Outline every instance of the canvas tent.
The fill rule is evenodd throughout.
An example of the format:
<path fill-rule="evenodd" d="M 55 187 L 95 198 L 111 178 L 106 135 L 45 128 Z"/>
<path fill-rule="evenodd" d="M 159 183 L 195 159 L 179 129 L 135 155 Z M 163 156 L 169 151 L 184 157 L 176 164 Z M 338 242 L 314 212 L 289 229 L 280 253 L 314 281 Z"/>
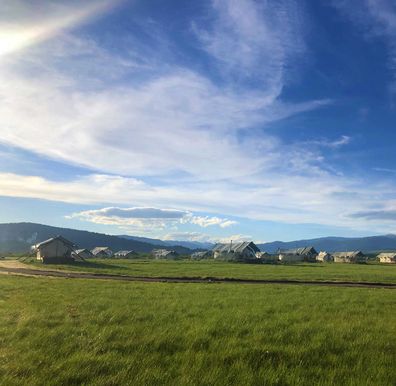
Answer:
<path fill-rule="evenodd" d="M 320 262 L 328 262 L 333 261 L 333 256 L 325 251 L 320 251 L 318 255 L 316 256 L 316 260 Z"/>
<path fill-rule="evenodd" d="M 75 247 L 73 243 L 66 239 L 61 236 L 56 236 L 40 243 L 34 246 L 34 249 L 36 253 L 36 259 L 45 263 L 66 263 L 74 261 L 72 253 Z"/>
<path fill-rule="evenodd" d="M 131 250 L 122 250 L 124 251 L 119 251 L 114 254 L 114 257 L 121 258 L 131 258 L 136 257 L 137 253 L 135 251 Z"/>
<path fill-rule="evenodd" d="M 301 248 L 287 249 L 279 249 L 278 254 L 279 252 L 279 260 L 283 262 L 293 262 L 312 261 L 316 261 L 316 257 L 318 254 L 316 250 L 312 247 L 299 247 Z"/>
<path fill-rule="evenodd" d="M 94 257 L 101 258 L 108 258 L 113 256 L 113 253 L 111 249 L 107 247 L 96 247 L 91 251 L 94 256 Z"/>
<path fill-rule="evenodd" d="M 247 260 L 256 260 L 256 253 L 261 251 L 253 242 L 245 241 L 247 242 L 243 242 L 233 243 L 231 242 L 227 244 L 217 244 L 213 249 L 213 255 L 215 259 L 232 260 L 240 261 Z"/>
<path fill-rule="evenodd" d="M 72 256 L 75 257 L 83 259 L 92 258 L 93 256 L 93 255 L 90 250 L 86 249 L 78 249 L 74 251 L 73 250 Z"/>
<path fill-rule="evenodd" d="M 205 259 L 213 257 L 213 255 L 211 251 L 200 251 L 191 254 L 191 258 L 196 260 Z"/>
<path fill-rule="evenodd" d="M 178 257 L 179 256 L 177 252 L 173 250 L 159 249 L 155 249 L 152 251 L 152 255 L 157 259 L 174 259 Z"/>
<path fill-rule="evenodd" d="M 279 257 L 277 254 L 270 254 L 267 252 L 256 252 L 256 258 L 263 262 L 274 262 L 278 261 Z"/>
<path fill-rule="evenodd" d="M 396 263 L 396 252 L 384 252 L 382 253 L 381 253 L 377 256 L 378 260 L 382 263 Z"/>
<path fill-rule="evenodd" d="M 344 252 L 339 252 L 333 253 L 334 262 L 339 263 L 353 263 L 366 262 L 366 256 L 360 251 L 346 251 Z"/>

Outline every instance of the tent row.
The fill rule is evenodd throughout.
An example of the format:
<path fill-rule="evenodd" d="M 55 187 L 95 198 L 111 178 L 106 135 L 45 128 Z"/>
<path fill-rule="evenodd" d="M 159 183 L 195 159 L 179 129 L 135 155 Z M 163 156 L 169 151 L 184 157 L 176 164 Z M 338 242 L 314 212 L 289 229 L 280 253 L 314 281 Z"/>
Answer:
<path fill-rule="evenodd" d="M 367 256 L 361 251 L 349 251 L 329 253 L 325 251 L 317 252 L 313 246 L 290 249 L 280 249 L 274 254 L 270 254 L 266 252 L 262 252 L 253 242 L 244 242 L 234 243 L 230 242 L 225 244 L 218 244 L 210 251 L 197 252 L 191 255 L 193 259 L 197 259 L 212 258 L 220 260 L 247 261 L 256 261 L 257 259 L 263 262 L 324 262 L 347 263 L 362 263 L 367 261 Z M 396 252 L 392 253 L 380 253 L 376 258 L 382 263 L 396 263 Z"/>
<path fill-rule="evenodd" d="M 57 236 L 32 246 L 32 252 L 36 253 L 36 259 L 45 263 L 51 262 L 56 263 L 64 263 L 92 258 L 133 258 L 137 256 L 137 252 L 130 250 L 122 250 L 114 253 L 109 247 L 96 247 L 92 250 L 86 249 L 79 249 L 70 241 L 61 236 Z M 177 252 L 173 250 L 159 249 L 155 249 L 151 252 L 153 256 L 158 259 L 173 259 L 179 256 Z"/>
<path fill-rule="evenodd" d="M 70 241 L 61 236 L 57 236 L 32 246 L 32 252 L 36 253 L 36 259 L 45 263 L 51 262 L 58 263 L 66 263 L 72 261 L 84 260 L 90 258 L 108 258 L 112 257 L 119 258 L 130 258 L 136 256 L 136 252 L 131 250 L 127 251 L 125 250 L 114 253 L 109 247 L 97 247 L 91 250 L 87 249 L 78 249 L 77 246 Z"/>
<path fill-rule="evenodd" d="M 291 249 L 280 249 L 274 254 L 263 252 L 251 241 L 234 243 L 218 244 L 210 251 L 202 251 L 191 254 L 191 259 L 201 259 L 212 258 L 220 260 L 233 261 L 255 261 L 259 260 L 263 262 L 328 262 L 332 261 L 336 263 L 361 263 L 367 261 L 367 256 L 361 251 L 352 251 L 329 253 L 322 251 L 318 253 L 314 247 L 306 247 Z M 137 252 L 129 250 L 124 250 L 114 253 L 109 247 L 97 247 L 91 250 L 87 249 L 78 249 L 73 243 L 61 236 L 56 236 L 33 246 L 32 249 L 36 254 L 37 260 L 44 262 L 56 262 L 61 263 L 76 260 L 82 260 L 93 257 L 100 258 L 131 258 L 136 257 Z M 153 257 L 157 259 L 175 259 L 179 256 L 177 252 L 173 250 L 161 249 L 154 249 L 152 252 Z M 376 258 L 382 263 L 396 263 L 396 252 L 382 252 Z"/>

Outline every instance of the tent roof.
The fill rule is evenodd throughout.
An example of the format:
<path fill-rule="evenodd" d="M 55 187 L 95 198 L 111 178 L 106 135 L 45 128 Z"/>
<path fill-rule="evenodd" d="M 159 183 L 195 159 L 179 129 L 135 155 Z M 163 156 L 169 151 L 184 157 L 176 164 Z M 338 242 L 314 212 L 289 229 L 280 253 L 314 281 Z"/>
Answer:
<path fill-rule="evenodd" d="M 242 252 L 246 249 L 251 249 L 254 253 L 259 252 L 260 252 L 260 249 L 251 241 L 243 241 L 245 242 L 231 243 L 221 244 L 217 244 L 213 249 L 214 252 L 227 253 L 231 251 L 233 251 L 237 253 L 241 253 Z"/>
<path fill-rule="evenodd" d="M 177 254 L 177 252 L 173 250 L 161 249 L 153 249 L 152 252 L 154 254 L 168 255 L 169 254 Z"/>
<path fill-rule="evenodd" d="M 364 254 L 360 251 L 345 251 L 343 252 L 337 252 L 333 253 L 333 256 L 336 257 L 354 257 L 363 256 Z"/>
<path fill-rule="evenodd" d="M 378 258 L 382 257 L 395 258 L 396 258 L 396 252 L 383 252 L 377 255 Z"/>
<path fill-rule="evenodd" d="M 91 251 L 93 254 L 103 251 L 110 251 L 112 250 L 108 247 L 96 247 Z"/>
<path fill-rule="evenodd" d="M 72 248 L 75 246 L 72 242 L 59 235 L 58 236 L 48 239 L 36 245 L 36 248 L 39 248 L 45 245 L 47 245 L 55 241 L 60 241 L 64 243 L 66 245 Z"/>
<path fill-rule="evenodd" d="M 78 254 L 84 252 L 88 252 L 86 253 L 92 254 L 90 250 L 85 248 L 83 249 L 78 249 L 74 251 Z"/>
<path fill-rule="evenodd" d="M 311 247 L 303 247 L 291 249 L 281 249 L 280 248 L 279 253 L 289 255 L 302 255 L 304 256 L 310 254 L 317 254 L 317 251 L 313 248 L 315 247 L 309 246 Z"/>

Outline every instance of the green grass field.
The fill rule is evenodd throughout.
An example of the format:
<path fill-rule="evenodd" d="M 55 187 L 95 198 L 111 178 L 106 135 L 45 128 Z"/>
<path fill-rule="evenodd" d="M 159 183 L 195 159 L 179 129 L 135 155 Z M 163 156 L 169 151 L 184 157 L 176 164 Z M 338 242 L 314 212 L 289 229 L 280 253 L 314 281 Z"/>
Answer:
<path fill-rule="evenodd" d="M 396 294 L 395 290 L 275 285 L 139 283 L 98 280 L 78 280 L 14 277 L 2 275 L 0 281 L 0 385 L 69 385 L 76 384 L 117 385 L 332 385 L 394 385 L 396 381 Z"/>
<path fill-rule="evenodd" d="M 317 280 L 354 281 L 373 282 L 396 283 L 396 264 L 348 264 L 326 263 L 313 263 L 282 265 L 264 264 L 252 264 L 234 263 L 209 260 L 196 261 L 186 260 L 171 261 L 167 260 L 144 260 L 138 259 L 134 260 L 118 259 L 90 259 L 83 263 L 77 263 L 73 265 L 44 265 L 40 263 L 32 263 L 38 267 L 43 267 L 47 269 L 61 269 L 139 276 L 196 277 L 208 277 L 254 279 L 276 279 Z"/>

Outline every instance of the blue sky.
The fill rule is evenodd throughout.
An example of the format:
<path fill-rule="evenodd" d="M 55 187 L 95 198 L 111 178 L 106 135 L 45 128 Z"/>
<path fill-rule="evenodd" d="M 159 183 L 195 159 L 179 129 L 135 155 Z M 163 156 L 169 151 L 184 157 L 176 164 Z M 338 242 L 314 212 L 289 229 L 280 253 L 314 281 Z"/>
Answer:
<path fill-rule="evenodd" d="M 241 0 L 185 1 L 133 0 L 46 1 L 2 0 L 0 11 L 0 222 L 28 221 L 116 234 L 123 233 L 152 237 L 205 241 L 252 239 L 256 241 L 289 240 L 333 235 L 354 236 L 396 232 L 396 118 L 396 4 L 390 0 L 278 1 Z"/>

